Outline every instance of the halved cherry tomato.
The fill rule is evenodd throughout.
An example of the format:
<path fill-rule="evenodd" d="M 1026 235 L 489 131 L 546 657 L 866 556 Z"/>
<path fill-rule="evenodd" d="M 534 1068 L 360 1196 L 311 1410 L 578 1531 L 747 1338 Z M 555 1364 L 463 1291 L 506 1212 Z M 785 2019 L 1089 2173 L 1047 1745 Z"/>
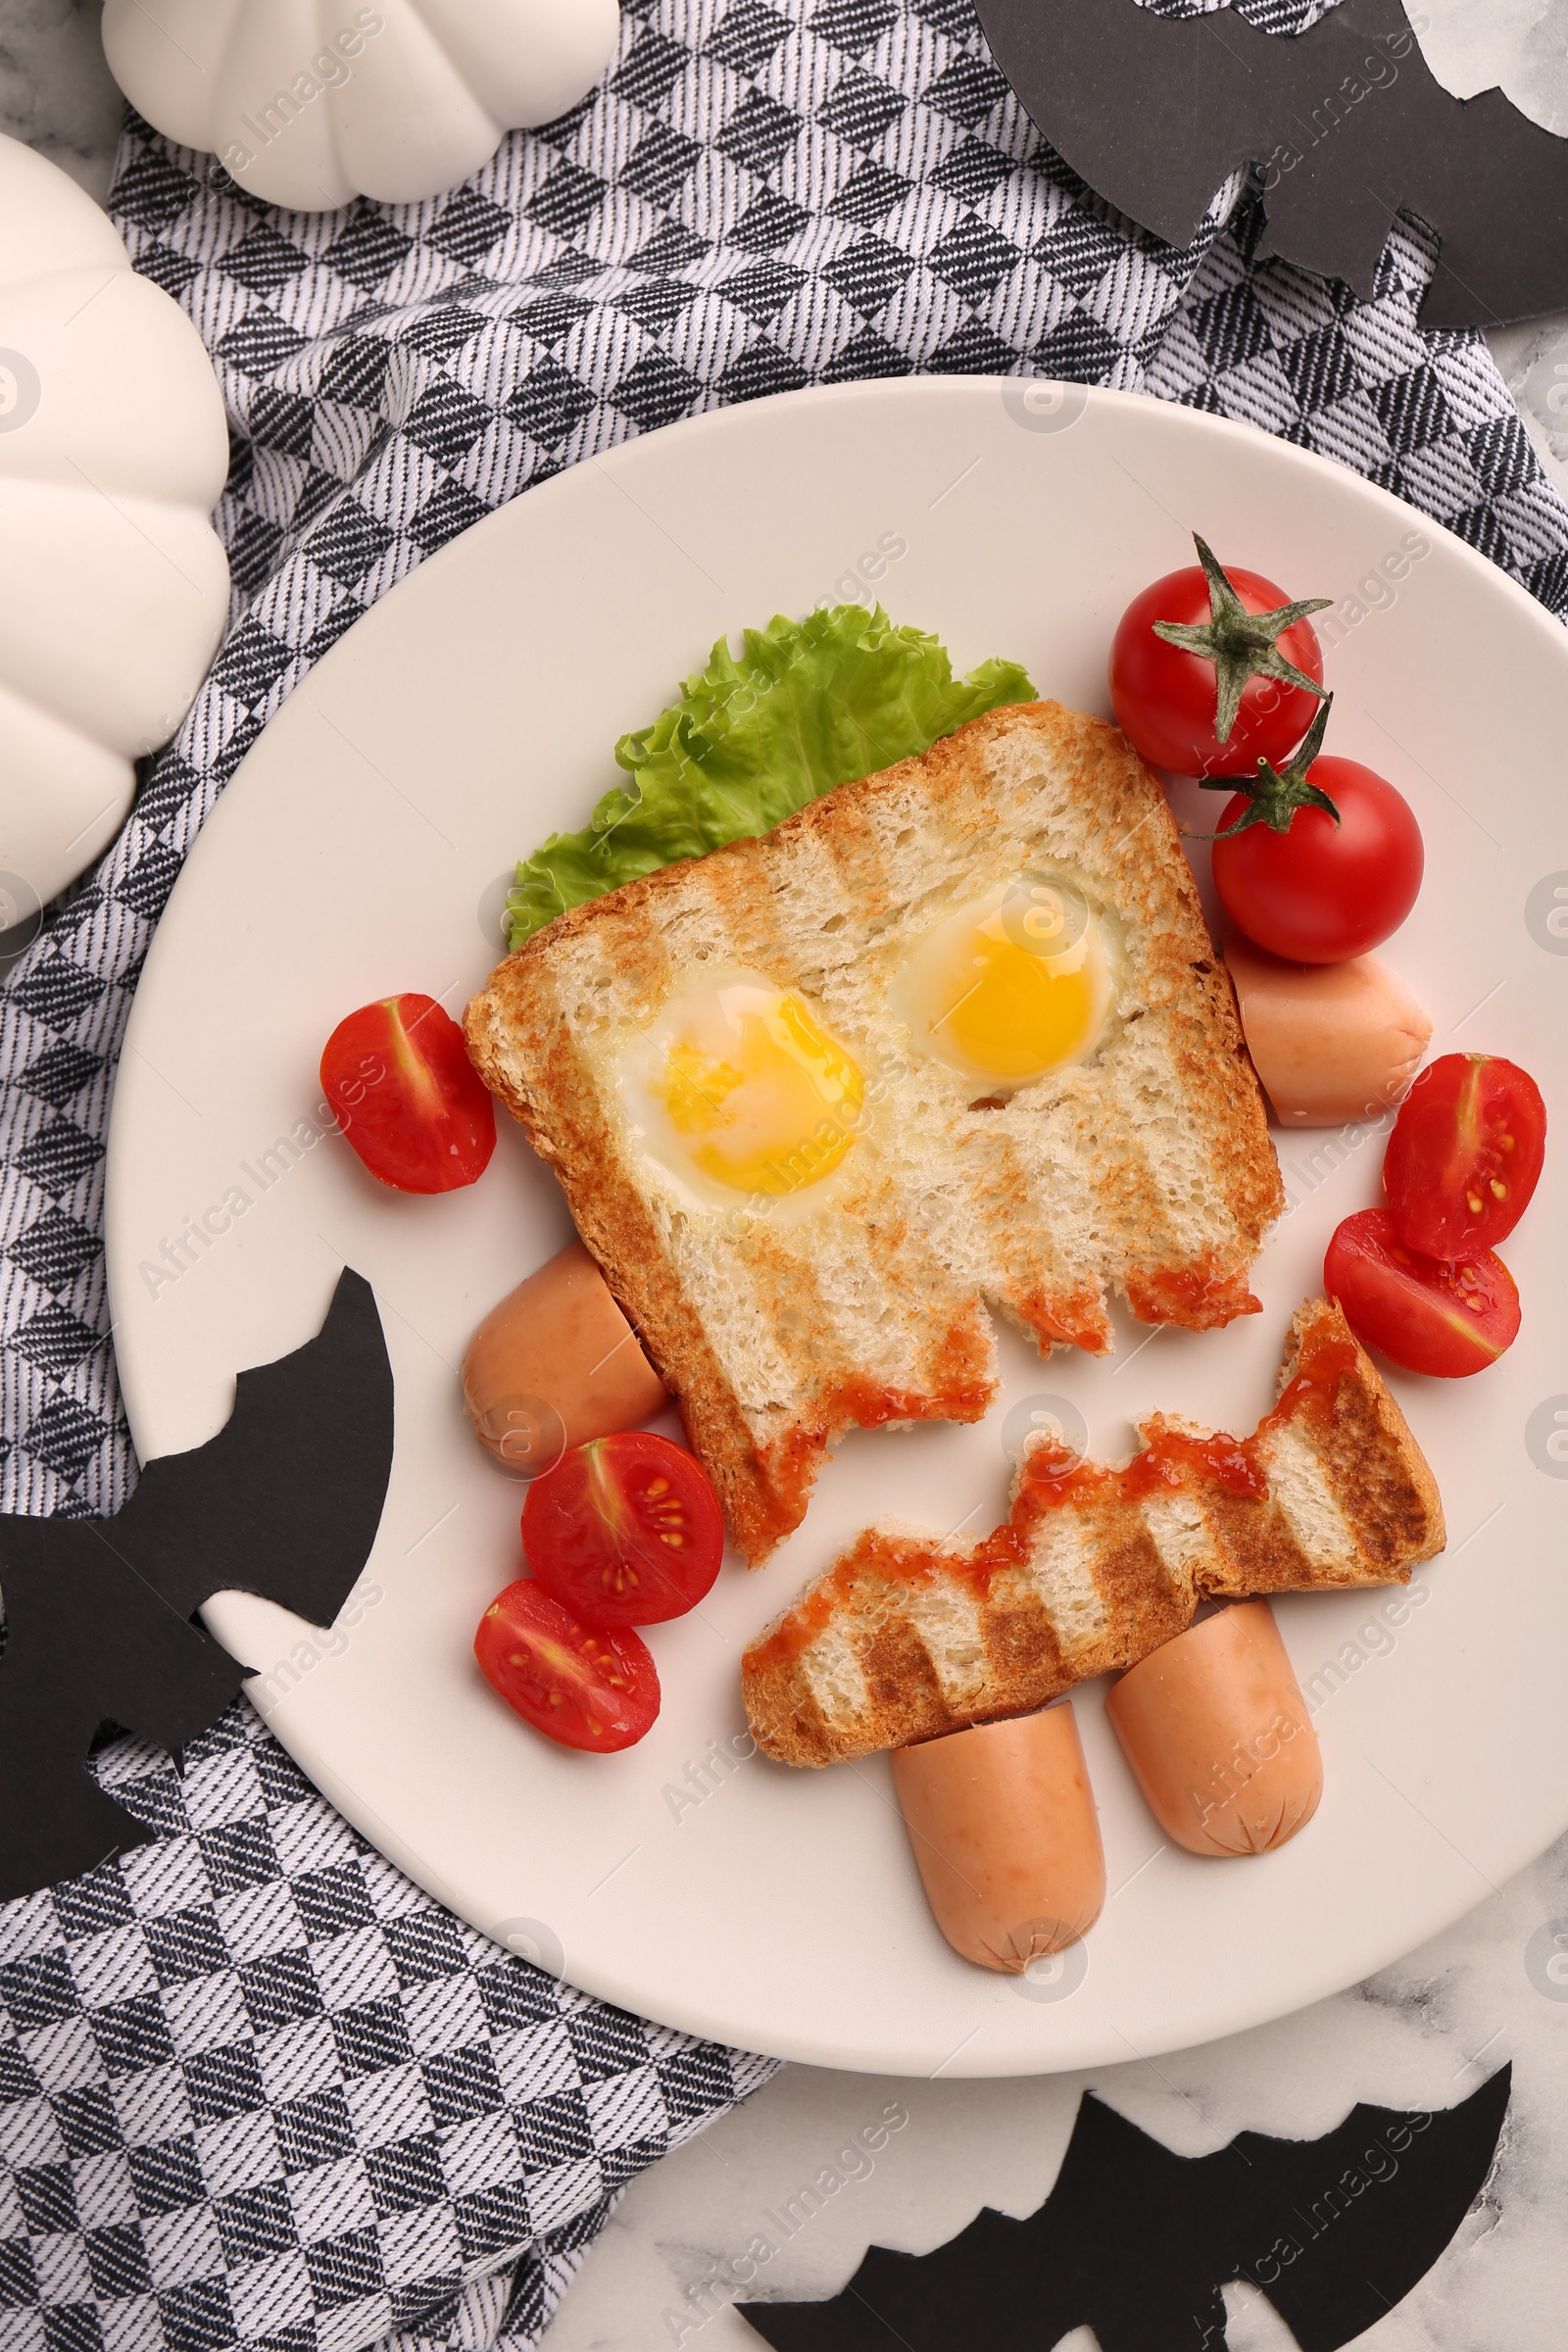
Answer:
<path fill-rule="evenodd" d="M 1249 774 L 1260 757 L 1280 765 L 1305 735 L 1318 707 L 1324 666 L 1319 640 L 1305 615 L 1328 599 L 1292 607 L 1276 584 L 1250 569 L 1221 568 L 1200 539 L 1201 563 L 1162 576 L 1132 602 L 1115 630 L 1108 673 L 1115 719 L 1143 758 L 1159 768 L 1198 776 Z M 1159 623 L 1210 649 L 1204 652 L 1160 636 Z M 1222 684 L 1236 708 L 1228 725 L 1220 705 Z"/>
<path fill-rule="evenodd" d="M 542 1586 L 588 1626 L 612 1627 L 652 1624 L 684 1615 L 709 1592 L 718 1573 L 724 1541 L 723 1520 L 711 1483 L 690 1452 L 658 1434 L 633 1430 L 594 1440 L 571 1449 L 529 1488 L 520 1523 L 528 1563 Z"/>
<path fill-rule="evenodd" d="M 1452 1053 L 1439 1058 L 1417 1077 L 1397 1115 L 1387 1151 L 1384 1178 L 1391 1212 L 1406 1245 L 1431 1256 L 1447 1259 L 1474 1258 L 1511 1233 L 1533 1197 L 1544 1163 L 1547 1114 L 1539 1088 L 1526 1071 L 1502 1057 Z"/>
<path fill-rule="evenodd" d="M 1521 1324 L 1518 1292 L 1506 1267 L 1492 1251 L 1466 1262 L 1452 1263 L 1423 1256 L 1406 1248 L 1389 1212 L 1366 1209 L 1344 1220 L 1331 1240 L 1324 1263 L 1324 1291 L 1339 1302 L 1357 1337 L 1409 1370 L 1442 1378 L 1462 1378 L 1488 1367 L 1510 1346 Z"/>
<path fill-rule="evenodd" d="M 476 1182 L 494 1152 L 496 1136 L 493 1102 L 468 1059 L 461 1028 L 431 997 L 407 993 L 360 1008 L 335 1027 L 322 1054 L 319 1082 L 346 1137 L 370 1173 L 386 1185 L 412 1193 L 436 1195 Z"/>
<path fill-rule="evenodd" d="M 564 1745 L 593 1752 L 614 1752 L 632 1745 L 647 1734 L 658 1714 L 662 1695 L 653 1657 L 635 1632 L 586 1628 L 533 1580 L 521 1579 L 509 1586 L 489 1606 L 475 1635 L 474 1651 L 483 1673 L 502 1697 L 534 1728 Z"/>

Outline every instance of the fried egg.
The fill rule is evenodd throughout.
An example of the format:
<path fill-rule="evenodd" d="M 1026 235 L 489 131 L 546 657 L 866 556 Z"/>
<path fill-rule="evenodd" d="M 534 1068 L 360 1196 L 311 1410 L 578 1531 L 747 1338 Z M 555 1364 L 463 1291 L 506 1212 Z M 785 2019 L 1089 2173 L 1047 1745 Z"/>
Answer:
<path fill-rule="evenodd" d="M 864 1108 L 865 1089 L 861 1068 L 798 991 L 779 988 L 759 973 L 738 969 L 694 980 L 678 990 L 621 1057 L 620 1088 L 633 1145 L 707 1204 L 734 1207 L 743 1198 L 777 1204 L 815 1195 L 852 1152 Z"/>
<path fill-rule="evenodd" d="M 1089 1057 L 1104 1038 L 1114 997 L 1115 943 L 1105 918 L 1072 881 L 1056 872 L 1032 870 L 950 910 L 909 955 L 891 983 L 890 1001 L 921 1051 L 1004 1093 Z"/>

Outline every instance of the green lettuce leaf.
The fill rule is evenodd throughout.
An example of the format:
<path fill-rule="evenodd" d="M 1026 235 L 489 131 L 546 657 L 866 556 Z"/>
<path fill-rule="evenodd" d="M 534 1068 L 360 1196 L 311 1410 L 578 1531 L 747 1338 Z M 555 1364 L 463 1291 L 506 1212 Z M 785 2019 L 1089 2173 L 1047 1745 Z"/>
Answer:
<path fill-rule="evenodd" d="M 1020 665 L 993 658 L 964 679 L 956 681 L 948 654 L 936 636 L 891 622 L 881 608 L 847 605 L 816 611 L 801 623 L 777 615 L 763 631 L 746 630 L 739 660 L 720 639 L 705 671 L 685 682 L 680 699 L 647 728 L 621 737 L 613 756 L 632 780 L 602 797 L 585 830 L 555 835 L 520 864 L 507 904 L 514 951 L 557 914 L 642 875 L 738 839 L 766 832 L 820 794 L 921 752 L 967 721 L 995 708 L 1036 699 L 1036 690 Z"/>

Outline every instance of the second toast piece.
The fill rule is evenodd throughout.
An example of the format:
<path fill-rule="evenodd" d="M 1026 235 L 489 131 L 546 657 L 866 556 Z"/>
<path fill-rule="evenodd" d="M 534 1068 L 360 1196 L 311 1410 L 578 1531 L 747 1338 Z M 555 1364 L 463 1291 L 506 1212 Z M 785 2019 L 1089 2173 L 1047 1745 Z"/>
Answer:
<path fill-rule="evenodd" d="M 1278 1404 L 1245 1443 L 1157 1415 L 1142 1430 L 1146 1447 L 1120 1472 L 1038 1446 L 1020 1467 L 1009 1520 L 982 1542 L 945 1543 L 893 1529 L 871 1529 L 745 1652 L 742 1689 L 752 1730 L 762 1751 L 792 1765 L 823 1765 L 1039 1708 L 1083 1680 L 1132 1666 L 1190 1626 L 1200 1601 L 1407 1582 L 1413 1565 L 1442 1549 L 1446 1535 L 1439 1492 L 1398 1407 L 1336 1305 L 1319 1300 L 1298 1313 Z"/>

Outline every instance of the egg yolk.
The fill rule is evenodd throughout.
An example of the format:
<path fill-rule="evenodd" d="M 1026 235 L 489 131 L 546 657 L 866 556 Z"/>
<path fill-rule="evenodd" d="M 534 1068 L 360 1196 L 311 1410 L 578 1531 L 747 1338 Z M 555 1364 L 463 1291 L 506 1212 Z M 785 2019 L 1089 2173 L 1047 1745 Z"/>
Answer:
<path fill-rule="evenodd" d="M 949 916 L 917 949 L 895 985 L 895 1004 L 926 1050 L 968 1074 L 1016 1087 L 1080 1057 L 1098 1042 L 1110 1004 L 1111 989 L 1099 920 L 1077 890 L 1038 876 L 1025 878 Z"/>
<path fill-rule="evenodd" d="M 945 1044 L 984 1073 L 1003 1079 L 1027 1079 L 1067 1059 L 1086 1043 L 1096 1016 L 1097 979 L 1086 963 L 1073 971 L 1056 971 L 1044 959 L 986 927 L 970 933 L 945 974 L 953 998 L 952 1008 L 929 1023 L 934 1042 Z"/>
<path fill-rule="evenodd" d="M 657 1095 L 694 1166 L 710 1178 L 742 1193 L 783 1197 L 818 1181 L 838 1165 L 850 1148 L 864 1096 L 863 1076 L 854 1061 L 797 997 L 746 984 L 722 989 L 690 1011 L 665 1052 Z"/>

